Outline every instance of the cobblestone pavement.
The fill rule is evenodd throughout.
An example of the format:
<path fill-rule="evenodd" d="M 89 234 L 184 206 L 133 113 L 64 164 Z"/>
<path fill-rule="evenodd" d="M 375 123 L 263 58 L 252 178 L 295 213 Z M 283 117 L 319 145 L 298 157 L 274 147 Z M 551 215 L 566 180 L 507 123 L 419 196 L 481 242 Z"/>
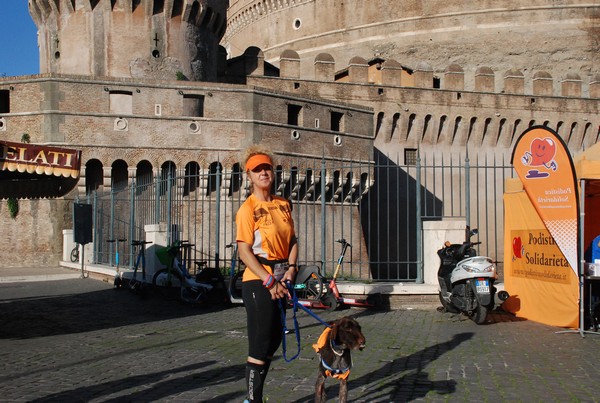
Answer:
<path fill-rule="evenodd" d="M 200 402 L 242 402 L 245 397 L 244 366 L 246 352 L 245 313 L 243 307 L 203 307 L 186 305 L 152 296 L 142 299 L 128 290 L 115 290 L 109 283 L 89 278 L 39 282 L 0 283 L 0 402 Z M 353 308 L 333 312 L 315 311 L 326 321 L 350 314 L 360 322 L 367 339 L 367 348 L 353 354 L 354 364 L 349 384 L 349 399 L 354 402 L 396 402 L 415 401 L 486 402 L 597 401 L 600 372 L 600 334 L 558 333 L 559 329 L 519 319 L 502 312 L 491 313 L 487 324 L 478 326 L 462 316 L 439 312 L 431 308 L 377 312 Z M 322 330 L 322 325 L 301 310 L 299 314 L 301 355 L 289 363 L 280 357 L 274 361 L 265 390 L 270 402 L 311 402 L 318 363 L 312 345 Z M 292 334 L 287 336 L 288 358 L 297 352 L 296 337 Z M 336 401 L 337 384 L 329 379 L 327 386 L 329 401 Z"/>

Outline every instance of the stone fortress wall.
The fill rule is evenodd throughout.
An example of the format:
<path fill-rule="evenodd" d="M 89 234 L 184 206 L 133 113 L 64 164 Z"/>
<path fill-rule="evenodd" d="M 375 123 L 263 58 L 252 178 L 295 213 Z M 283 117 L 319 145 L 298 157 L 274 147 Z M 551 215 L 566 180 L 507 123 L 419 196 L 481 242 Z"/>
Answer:
<path fill-rule="evenodd" d="M 227 20 L 227 29 L 221 43 L 232 57 L 242 54 L 248 46 L 255 46 L 263 50 L 266 61 L 277 64 L 280 56 L 287 49 L 294 49 L 303 61 L 303 77 L 310 78 L 313 70 L 310 62 L 320 53 L 330 53 L 342 67 L 353 57 L 393 59 L 415 70 L 421 61 L 426 61 L 436 74 L 440 74 L 449 66 L 456 64 L 461 66 L 467 75 L 467 88 L 473 88 L 472 75 L 481 66 L 488 66 L 495 71 L 503 72 L 515 68 L 521 70 L 526 78 L 531 78 L 535 72 L 545 71 L 558 78 L 570 73 L 586 76 L 594 75 L 599 62 L 600 30 L 599 26 L 600 6 L 588 0 L 572 0 L 559 2 L 548 0 L 521 1 L 517 0 L 483 1 L 451 1 L 429 0 L 420 1 L 360 0 L 231 0 Z"/>
<path fill-rule="evenodd" d="M 474 149 L 508 156 L 518 135 L 530 125 L 543 124 L 555 129 L 575 154 L 597 142 L 600 123 L 598 116 L 600 87 L 600 6 L 588 1 L 513 1 L 444 2 L 435 0 L 402 2 L 385 0 L 362 1 L 358 0 L 240 0 L 230 2 L 226 32 L 221 43 L 232 57 L 247 53 L 247 47 L 259 47 L 265 61 L 280 68 L 280 80 L 252 77 L 249 83 L 296 93 L 368 105 L 374 109 L 375 146 L 384 153 L 397 154 L 409 147 L 440 153 L 450 147 L 463 149 L 467 143 Z"/>
<path fill-rule="evenodd" d="M 512 69 L 498 73 L 487 67 L 480 67 L 469 80 L 462 67 L 455 64 L 447 67 L 439 76 L 424 62 L 419 63 L 419 68 L 409 73 L 395 60 L 381 60 L 369 61 L 358 56 L 352 58 L 344 77 L 337 82 L 333 56 L 325 53 L 319 54 L 312 63 L 317 80 L 303 78 L 300 58 L 295 51 L 286 50 L 279 60 L 281 78 L 250 76 L 247 83 L 261 87 L 271 87 L 286 92 L 367 105 L 374 108 L 375 120 L 374 128 L 375 145 L 384 152 L 400 151 L 404 148 L 419 147 L 424 150 L 443 152 L 451 147 L 464 149 L 467 143 L 474 149 L 509 155 L 515 140 L 527 127 L 536 124 L 549 126 L 561 135 L 573 153 L 585 150 L 598 141 L 600 122 L 600 74 L 584 79 L 574 73 L 568 73 L 561 79 L 555 79 L 546 71 L 535 72 L 532 79 L 528 81 L 520 70 Z M 474 88 L 467 88 L 466 81 L 474 82 Z M 497 76 L 502 77 L 497 87 Z"/>

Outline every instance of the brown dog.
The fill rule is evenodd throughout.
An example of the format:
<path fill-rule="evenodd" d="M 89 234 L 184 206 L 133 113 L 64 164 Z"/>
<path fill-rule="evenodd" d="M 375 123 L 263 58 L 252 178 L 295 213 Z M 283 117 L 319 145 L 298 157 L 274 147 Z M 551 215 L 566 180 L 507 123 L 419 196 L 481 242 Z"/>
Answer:
<path fill-rule="evenodd" d="M 332 377 L 340 379 L 339 398 L 339 403 L 345 403 L 347 400 L 347 382 L 352 365 L 351 350 L 362 350 L 365 346 L 366 340 L 357 321 L 350 317 L 343 317 L 330 323 L 330 327 L 325 329 L 319 338 L 318 342 L 313 345 L 320 357 L 319 371 L 315 387 L 315 403 L 321 403 L 326 401 L 325 384 L 326 377 Z"/>

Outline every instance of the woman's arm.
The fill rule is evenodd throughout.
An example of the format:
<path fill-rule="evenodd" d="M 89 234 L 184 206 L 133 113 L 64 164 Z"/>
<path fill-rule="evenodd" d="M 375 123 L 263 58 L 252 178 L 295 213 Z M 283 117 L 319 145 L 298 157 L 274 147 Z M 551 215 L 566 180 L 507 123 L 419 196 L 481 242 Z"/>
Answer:
<path fill-rule="evenodd" d="M 238 241 L 238 250 L 239 256 L 249 270 L 250 269 L 264 283 L 271 275 L 262 265 L 258 260 L 252 251 L 251 245 L 242 241 Z M 283 298 L 286 294 L 287 288 L 278 282 L 269 290 L 273 299 Z"/>
<path fill-rule="evenodd" d="M 295 235 L 291 242 L 290 252 L 289 253 L 288 262 L 290 265 L 289 269 L 287 270 L 282 279 L 282 281 L 289 281 L 294 282 L 295 277 L 298 269 L 297 264 L 298 250 L 298 246 L 297 241 Z"/>

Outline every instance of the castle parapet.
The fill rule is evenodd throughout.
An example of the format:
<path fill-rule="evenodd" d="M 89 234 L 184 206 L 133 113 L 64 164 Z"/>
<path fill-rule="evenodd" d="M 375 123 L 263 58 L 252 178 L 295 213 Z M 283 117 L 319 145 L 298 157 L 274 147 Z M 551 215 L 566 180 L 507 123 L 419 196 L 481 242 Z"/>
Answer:
<path fill-rule="evenodd" d="M 451 64 L 446 70 L 444 74 L 444 89 L 453 90 L 464 90 L 465 83 L 464 78 L 464 72 L 461 66 L 456 64 Z"/>
<path fill-rule="evenodd" d="M 541 71 L 543 72 L 536 72 L 533 77 L 533 94 L 541 96 L 552 96 L 554 91 L 553 86 L 554 82 L 552 77 L 549 73 Z"/>
<path fill-rule="evenodd" d="M 402 65 L 395 60 L 391 59 L 384 62 L 381 67 L 381 78 L 382 84 L 387 85 L 401 85 L 402 73 Z"/>
<path fill-rule="evenodd" d="M 590 98 L 600 98 L 600 73 L 599 75 L 595 75 L 590 82 L 589 87 L 589 94 Z"/>
<path fill-rule="evenodd" d="M 582 83 L 581 79 L 579 75 L 575 73 L 568 73 L 561 83 L 561 95 L 568 97 L 581 97 L 582 93 Z"/>
<path fill-rule="evenodd" d="M 474 79 L 475 83 L 475 91 L 482 92 L 495 92 L 495 77 L 494 73 L 492 69 L 488 67 L 481 67 L 476 70 Z"/>
<path fill-rule="evenodd" d="M 283 78 L 300 78 L 300 58 L 297 52 L 291 50 L 287 50 L 282 53 L 280 61 L 280 76 Z"/>
<path fill-rule="evenodd" d="M 519 68 L 511 68 L 504 73 L 501 80 L 497 80 L 497 72 L 487 66 L 481 66 L 471 75 L 466 74 L 462 65 L 450 64 L 441 74 L 437 74 L 428 62 L 420 62 L 414 70 L 393 59 L 384 60 L 378 57 L 368 60 L 358 56 L 353 57 L 346 66 L 337 66 L 334 57 L 328 53 L 321 53 L 314 59 L 314 77 L 302 77 L 302 60 L 296 51 L 286 50 L 280 55 L 280 77 L 306 79 L 327 82 L 346 82 L 350 83 L 422 88 L 493 93 L 502 93 L 518 95 L 556 96 L 579 98 L 583 97 L 600 98 L 600 73 L 590 78 L 586 94 L 583 80 L 577 73 L 567 73 L 563 80 L 558 81 L 547 71 L 538 71 L 529 76 L 529 80 Z M 260 75 L 257 69 L 247 74 Z M 257 67 L 261 65 L 260 60 L 256 59 Z M 248 55 L 249 49 L 244 54 Z M 254 54 L 258 54 L 255 49 Z"/>
<path fill-rule="evenodd" d="M 504 87 L 503 92 L 510 94 L 524 94 L 524 77 L 522 72 L 517 69 L 511 69 L 505 73 L 504 78 Z"/>
<path fill-rule="evenodd" d="M 335 60 L 330 54 L 326 53 L 321 53 L 316 56 L 314 63 L 314 68 L 315 80 L 320 81 L 333 81 L 335 74 Z"/>
<path fill-rule="evenodd" d="M 414 86 L 418 88 L 433 88 L 433 69 L 428 63 L 424 62 L 420 62 L 415 69 L 414 74 Z"/>
<path fill-rule="evenodd" d="M 357 56 L 352 58 L 349 62 L 348 71 L 348 77 L 350 82 L 355 83 L 369 83 L 368 77 L 369 79 L 368 65 L 367 61 L 361 57 Z"/>

